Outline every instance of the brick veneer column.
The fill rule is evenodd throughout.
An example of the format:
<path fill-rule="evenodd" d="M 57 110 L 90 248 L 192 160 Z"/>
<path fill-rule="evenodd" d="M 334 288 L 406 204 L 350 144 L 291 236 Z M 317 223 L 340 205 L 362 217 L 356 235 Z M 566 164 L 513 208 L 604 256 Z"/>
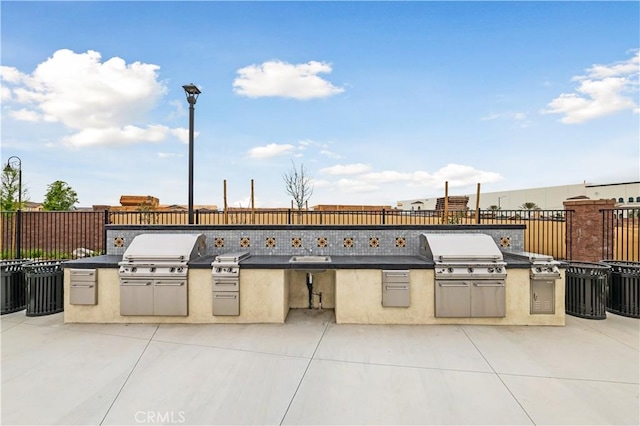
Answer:
<path fill-rule="evenodd" d="M 566 210 L 572 210 L 573 212 L 569 217 L 567 224 L 567 256 L 573 260 L 597 262 L 601 260 L 605 247 L 611 247 L 612 241 L 612 229 L 604 229 L 604 227 L 612 228 L 612 221 L 608 220 L 603 221 L 602 209 L 613 209 L 615 205 L 615 201 L 602 199 L 598 200 L 581 199 L 579 200 L 567 200 L 563 203 Z"/>

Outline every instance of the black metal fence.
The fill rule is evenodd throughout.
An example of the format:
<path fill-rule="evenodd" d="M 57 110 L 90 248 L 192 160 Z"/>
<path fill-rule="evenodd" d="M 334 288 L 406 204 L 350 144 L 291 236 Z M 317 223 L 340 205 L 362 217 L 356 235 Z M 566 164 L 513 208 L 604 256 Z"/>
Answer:
<path fill-rule="evenodd" d="M 364 225 L 421 225 L 522 224 L 526 226 L 525 237 L 525 250 L 550 255 L 558 259 L 571 259 L 567 243 L 572 212 L 563 210 L 481 210 L 477 216 L 474 211 L 450 212 L 446 215 L 441 211 L 419 210 L 332 211 L 281 209 L 230 209 L 226 211 L 195 210 L 194 223 L 204 225 Z M 166 211 L 143 210 L 139 211 L 81 211 L 47 212 L 34 211 L 0 212 L 2 236 L 1 251 L 3 259 L 35 258 L 40 259 L 69 259 L 106 253 L 106 235 L 105 224 L 120 224 L 139 225 L 144 224 L 175 225 L 188 223 L 188 214 L 186 210 Z M 603 256 L 611 259 L 616 256 Z"/>
<path fill-rule="evenodd" d="M 639 236 L 640 222 L 640 208 L 617 208 L 615 209 L 606 209 L 600 210 L 602 217 L 602 239 L 603 243 L 602 252 L 602 259 L 608 259 L 626 261 L 640 261 L 640 240 Z"/>

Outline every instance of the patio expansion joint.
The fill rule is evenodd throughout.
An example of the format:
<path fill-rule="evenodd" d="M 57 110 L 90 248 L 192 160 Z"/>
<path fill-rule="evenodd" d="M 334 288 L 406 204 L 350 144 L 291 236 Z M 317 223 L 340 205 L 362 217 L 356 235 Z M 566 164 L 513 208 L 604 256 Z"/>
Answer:
<path fill-rule="evenodd" d="M 325 325 L 322 335 L 319 338 L 313 353 L 307 364 L 303 373 L 300 379 L 283 415 L 279 423 L 280 426 L 282 425 L 287 415 L 305 377 L 307 373 L 311 363 L 314 359 L 316 353 L 320 345 L 329 326 L 328 321 Z"/>
<path fill-rule="evenodd" d="M 496 373 L 497 375 L 502 376 L 519 377 L 536 378 L 557 380 L 574 381 L 581 382 L 604 383 L 616 384 L 631 385 L 639 385 L 640 381 L 633 382 L 612 380 L 594 379 L 585 378 L 565 377 L 547 376 L 526 374 L 504 373 Z"/>
<path fill-rule="evenodd" d="M 99 424 L 102 425 L 112 408 L 115 403 L 119 397 L 122 391 L 128 382 L 141 360 L 153 339 L 155 335 L 159 328 L 159 325 L 156 325 L 156 328 L 152 336 L 149 338 L 147 343 L 127 376 L 105 413 Z"/>
<path fill-rule="evenodd" d="M 386 363 L 372 362 L 345 360 L 325 358 L 314 358 L 314 360 L 330 362 L 342 363 L 377 366 L 384 367 L 401 368 L 410 369 L 425 370 L 446 371 L 453 372 L 474 373 L 494 375 L 496 374 L 494 371 L 471 370 L 465 369 L 445 368 L 439 367 L 435 367 L 412 365 L 392 364 Z"/>
<path fill-rule="evenodd" d="M 193 343 L 189 343 L 170 341 L 152 338 L 153 342 L 161 343 L 184 346 L 188 346 L 204 348 L 224 350 L 241 352 L 248 353 L 265 355 L 278 356 L 297 359 L 312 359 L 306 356 L 293 355 L 275 352 L 271 352 L 229 347 L 212 345 L 208 345 Z"/>
<path fill-rule="evenodd" d="M 101 332 L 97 332 L 85 330 L 75 329 L 65 326 L 66 324 L 61 325 L 63 326 L 55 325 L 42 325 L 22 322 L 20 323 L 16 323 L 16 325 L 22 325 L 43 328 L 49 328 L 55 330 L 65 331 L 79 333 L 97 335 L 116 337 L 124 338 L 126 339 L 144 340 L 146 341 L 151 339 L 147 337 L 126 336 L 128 335 L 109 333 Z"/>
<path fill-rule="evenodd" d="M 478 347 L 471 337 L 467 332 L 464 327 L 460 327 L 460 328 L 480 355 L 491 369 L 495 375 L 509 393 L 513 399 L 518 405 L 530 421 L 532 425 L 536 425 L 536 423 L 528 412 L 509 387 L 504 381 L 502 377 L 498 374 L 493 366 Z"/>
<path fill-rule="evenodd" d="M 632 346 L 621 340 L 614 337 L 591 325 L 591 323 L 587 321 L 594 321 L 592 320 L 586 320 L 585 318 L 585 322 L 581 321 L 580 322 L 583 326 L 587 327 L 591 330 L 595 331 L 612 340 L 623 345 L 632 349 L 637 352 L 640 352 L 638 348 Z"/>

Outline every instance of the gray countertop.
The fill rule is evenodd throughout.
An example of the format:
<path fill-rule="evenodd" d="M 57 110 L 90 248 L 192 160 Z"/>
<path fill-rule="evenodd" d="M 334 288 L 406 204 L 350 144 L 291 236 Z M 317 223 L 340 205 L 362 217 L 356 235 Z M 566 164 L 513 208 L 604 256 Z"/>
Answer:
<path fill-rule="evenodd" d="M 241 268 L 252 269 L 292 269 L 307 270 L 364 269 L 434 269 L 434 264 L 432 260 L 417 256 L 331 256 L 331 263 L 303 263 L 293 264 L 289 263 L 290 256 L 252 256 L 240 262 Z M 122 259 L 122 255 L 104 255 L 63 262 L 63 268 L 93 269 L 98 268 L 117 268 L 119 263 Z M 190 267 L 196 269 L 209 269 L 215 256 L 211 255 L 200 257 L 188 263 Z M 504 252 L 504 259 L 507 263 L 507 268 L 529 268 L 529 262 L 511 256 Z"/>

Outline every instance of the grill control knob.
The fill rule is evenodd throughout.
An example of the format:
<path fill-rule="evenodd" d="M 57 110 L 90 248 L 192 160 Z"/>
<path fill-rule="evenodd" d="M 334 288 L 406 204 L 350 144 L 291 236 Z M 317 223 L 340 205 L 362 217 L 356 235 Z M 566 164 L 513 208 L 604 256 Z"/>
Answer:
<path fill-rule="evenodd" d="M 541 273 L 542 272 L 542 268 L 540 267 L 536 267 L 535 270 L 537 273 Z"/>
<path fill-rule="evenodd" d="M 156 267 L 150 267 L 150 272 L 156 272 Z"/>
<path fill-rule="evenodd" d="M 447 268 L 447 272 L 452 273 L 454 272 L 452 271 L 454 271 L 452 267 L 448 267 L 450 268 Z"/>
<path fill-rule="evenodd" d="M 233 270 L 230 266 L 229 268 L 226 268 L 226 272 L 230 273 L 234 271 Z"/>
<path fill-rule="evenodd" d="M 220 267 L 216 267 L 215 270 L 215 272 L 219 273 L 221 272 L 221 268 Z"/>
<path fill-rule="evenodd" d="M 169 272 L 174 272 L 175 270 L 175 268 L 174 267 L 170 267 L 169 270 Z"/>
<path fill-rule="evenodd" d="M 466 270 L 470 273 L 473 273 L 474 272 L 474 268 L 470 267 Z"/>
<path fill-rule="evenodd" d="M 502 267 L 497 267 L 496 270 L 497 273 L 501 273 L 502 271 Z"/>
<path fill-rule="evenodd" d="M 495 269 L 492 267 L 490 267 L 487 269 L 488 273 L 494 273 Z"/>
<path fill-rule="evenodd" d="M 136 272 L 137 271 L 137 267 L 132 267 L 131 270 L 131 272 Z"/>
<path fill-rule="evenodd" d="M 183 267 L 178 267 L 177 270 L 177 272 L 181 273 L 182 271 L 183 273 Z"/>

